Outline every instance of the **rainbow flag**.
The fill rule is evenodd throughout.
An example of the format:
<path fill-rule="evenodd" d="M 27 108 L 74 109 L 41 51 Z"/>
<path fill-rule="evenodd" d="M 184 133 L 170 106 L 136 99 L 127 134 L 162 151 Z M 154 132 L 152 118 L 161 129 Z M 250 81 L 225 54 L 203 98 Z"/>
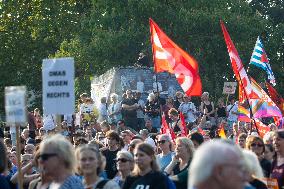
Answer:
<path fill-rule="evenodd" d="M 238 109 L 238 113 L 239 113 L 238 117 L 238 121 L 249 122 L 250 122 L 251 118 L 250 120 L 250 113 L 249 109 L 239 104 Z"/>
<path fill-rule="evenodd" d="M 280 110 L 267 94 L 258 84 L 253 78 L 250 78 L 251 82 L 251 87 L 252 85 L 253 90 L 259 98 L 257 99 L 250 99 L 248 100 L 252 111 L 252 117 L 250 115 L 250 110 L 248 105 L 244 105 L 240 104 L 238 107 L 239 117 L 238 115 L 238 120 L 240 121 L 244 121 L 249 122 L 251 118 L 274 117 L 277 117 L 282 118 L 282 114 Z"/>

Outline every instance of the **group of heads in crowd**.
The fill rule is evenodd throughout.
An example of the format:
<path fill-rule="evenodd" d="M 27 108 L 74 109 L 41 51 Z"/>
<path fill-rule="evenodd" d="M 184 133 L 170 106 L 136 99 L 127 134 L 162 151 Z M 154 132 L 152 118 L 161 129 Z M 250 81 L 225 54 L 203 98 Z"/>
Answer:
<path fill-rule="evenodd" d="M 24 186 L 32 188 L 39 185 L 43 188 L 67 185 L 69 181 L 76 187 L 91 188 L 106 180 L 104 187 L 119 188 L 133 188 L 138 185 L 148 185 L 152 188 L 171 188 L 169 183 L 173 184 L 175 188 L 216 188 L 249 188 L 253 186 L 257 188 L 267 188 L 261 179 L 265 177 L 277 178 L 279 188 L 283 187 L 284 175 L 284 129 L 273 131 L 263 139 L 258 136 L 242 134 L 237 138 L 237 142 L 232 140 L 212 139 L 205 141 L 203 136 L 197 132 L 191 133 L 186 137 L 177 137 L 174 141 L 168 134 L 160 134 L 150 141 L 148 136 L 135 135 L 129 130 L 122 131 L 121 133 L 111 130 L 95 139 L 90 141 L 86 139 L 72 145 L 69 138 L 60 134 L 49 133 L 43 137 L 40 143 L 32 144 L 22 139 L 23 148 L 21 158 Z M 1 141 L 1 174 L 8 178 L 10 186 L 17 185 L 17 162 L 16 149 L 7 142 L 7 137 Z M 160 178 L 160 182 L 151 180 L 148 176 Z"/>
<path fill-rule="evenodd" d="M 155 93 L 148 96 L 148 100 L 143 104 L 139 96 L 132 99 L 132 93 L 128 90 L 120 102 L 114 93 L 109 104 L 106 99 L 101 101 L 107 107 L 101 106 L 95 120 L 91 114 L 87 124 L 76 125 L 73 118 L 71 126 L 68 120 L 62 121 L 60 125 L 51 130 L 46 130 L 40 118 L 39 108 L 34 112 L 35 124 L 42 124 L 34 129 L 26 128 L 22 130 L 20 141 L 21 158 L 24 187 L 29 188 L 132 188 L 140 187 L 145 188 L 195 188 L 199 189 L 208 188 L 267 188 L 261 180 L 263 178 L 275 178 L 278 182 L 279 189 L 284 186 L 284 130 L 278 130 L 275 125 L 271 125 L 271 130 L 262 139 L 255 130 L 254 132 L 249 124 L 245 124 L 228 119 L 237 104 L 232 101 L 227 108 L 220 100 L 216 109 L 213 102 L 209 101 L 209 93 L 203 93 L 200 106 L 197 108 L 187 95 L 178 92 L 175 99 L 162 99 Z M 5 176 L 9 186 L 13 188 L 18 185 L 18 175 L 16 149 L 13 139 L 13 134 L 8 127 L 2 135 L 0 162 L 1 176 Z M 163 113 L 167 116 L 166 120 L 172 129 L 175 129 L 176 136 L 174 140 L 170 134 L 160 133 L 161 124 L 160 120 Z M 184 114 L 189 132 L 187 136 L 180 136 L 180 113 Z M 221 122 L 227 132 L 228 140 L 218 139 L 216 132 Z M 79 111 L 85 103 L 92 103 L 87 96 L 81 95 L 81 103 L 78 107 Z M 225 113 L 218 117 L 217 112 L 222 108 Z M 83 114 L 80 118 L 80 123 L 84 123 L 83 118 L 87 116 Z M 100 110 L 107 111 L 103 116 Z M 112 112 L 115 108 L 119 112 Z M 158 117 L 159 123 L 155 122 Z M 199 128 L 205 132 L 200 132 Z M 132 114 L 135 110 L 136 114 Z"/>

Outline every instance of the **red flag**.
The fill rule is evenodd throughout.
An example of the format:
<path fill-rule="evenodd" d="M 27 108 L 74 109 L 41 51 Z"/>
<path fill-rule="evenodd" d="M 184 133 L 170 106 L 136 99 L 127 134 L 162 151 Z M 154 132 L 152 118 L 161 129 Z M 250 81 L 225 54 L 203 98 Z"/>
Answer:
<path fill-rule="evenodd" d="M 158 26 L 152 19 L 149 19 L 150 24 L 151 38 L 154 65 L 155 67 L 155 72 L 161 72 L 166 71 L 176 76 L 178 82 L 183 90 L 187 95 L 194 96 L 201 96 L 202 88 L 201 80 L 198 71 L 198 63 L 194 58 L 190 56 L 171 40 Z"/>
<path fill-rule="evenodd" d="M 273 102 L 275 103 L 282 113 L 283 116 L 284 114 L 284 100 L 272 86 L 267 82 L 266 81 L 266 86 L 270 96 Z"/>
<path fill-rule="evenodd" d="M 174 141 L 176 137 L 174 131 L 173 133 L 173 129 L 169 127 L 168 123 L 167 122 L 164 113 L 162 116 L 162 124 L 161 133 L 164 134 L 169 134 L 167 135 L 171 136 L 172 141 Z"/>
<path fill-rule="evenodd" d="M 182 129 L 181 134 L 181 136 L 185 136 L 186 137 L 188 132 L 186 126 L 186 124 L 184 116 L 181 111 L 180 113 L 180 117 Z"/>
<path fill-rule="evenodd" d="M 220 22 L 221 26 L 228 51 L 230 57 L 233 70 L 239 84 L 239 91 L 244 91 L 246 94 L 247 98 L 251 99 L 254 98 L 258 98 L 258 97 L 253 91 L 251 87 L 251 84 L 243 65 L 241 60 L 235 47 L 223 22 L 221 20 Z M 240 102 L 243 102 L 245 98 L 245 95 L 240 95 Z"/>
<path fill-rule="evenodd" d="M 259 136 L 262 138 L 263 138 L 263 137 L 266 133 L 270 131 L 270 127 L 269 127 L 260 121 L 261 120 L 256 119 L 254 120 L 255 122 L 254 126 L 257 128 Z"/>
<path fill-rule="evenodd" d="M 206 135 L 206 132 L 202 129 L 199 127 L 198 126 L 198 131 L 202 136 Z"/>

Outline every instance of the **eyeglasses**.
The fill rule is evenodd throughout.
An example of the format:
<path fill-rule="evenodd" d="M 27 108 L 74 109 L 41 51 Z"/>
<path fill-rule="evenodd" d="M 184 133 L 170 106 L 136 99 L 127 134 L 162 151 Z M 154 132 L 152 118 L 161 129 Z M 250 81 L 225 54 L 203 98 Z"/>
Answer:
<path fill-rule="evenodd" d="M 24 152 L 33 152 L 33 149 L 25 149 Z"/>
<path fill-rule="evenodd" d="M 166 140 L 161 140 L 156 143 L 160 144 L 163 144 L 167 142 Z"/>
<path fill-rule="evenodd" d="M 130 161 L 131 160 L 129 160 L 125 158 L 119 158 L 114 160 L 117 162 L 119 162 L 119 161 L 123 163 Z"/>
<path fill-rule="evenodd" d="M 257 147 L 255 146 L 259 147 L 263 147 L 263 144 L 259 144 L 253 143 L 249 146 L 253 147 Z"/>
<path fill-rule="evenodd" d="M 57 154 L 55 153 L 46 154 L 48 153 L 39 155 L 39 159 L 43 160 L 41 161 L 46 161 L 47 160 L 51 157 L 57 156 Z"/>

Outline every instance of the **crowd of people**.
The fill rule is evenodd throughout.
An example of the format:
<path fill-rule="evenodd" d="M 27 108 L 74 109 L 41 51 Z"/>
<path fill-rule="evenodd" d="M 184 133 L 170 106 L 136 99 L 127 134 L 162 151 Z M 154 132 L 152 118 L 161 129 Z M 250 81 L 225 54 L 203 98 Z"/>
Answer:
<path fill-rule="evenodd" d="M 216 105 L 210 100 L 208 91 L 202 94 L 200 105 L 191 101 L 191 97 L 178 91 L 174 98 L 169 97 L 164 99 L 155 91 L 149 94 L 145 102 L 141 97 L 141 93 L 128 90 L 120 97 L 116 94 L 111 94 L 109 99 L 103 97 L 100 104 L 96 106 L 91 98 L 85 93 L 81 95 L 77 105 L 78 112 L 73 115 L 63 115 L 59 118 L 54 115 L 42 115 L 37 107 L 33 112 L 28 112 L 28 125 L 22 128 L 20 139 L 21 165 L 21 176 L 18 169 L 15 126 L 7 125 L 0 133 L 0 185 L 2 189 L 18 188 L 18 176 L 22 177 L 24 189 L 64 189 L 70 188 L 78 189 L 82 188 L 89 189 L 97 188 L 106 189 L 187 189 L 224 188 L 238 189 L 251 188 L 262 189 L 269 188 L 267 180 L 276 181 L 279 189 L 284 188 L 284 129 L 278 129 L 274 123 L 268 125 L 272 130 L 261 137 L 258 132 L 251 124 L 238 121 L 238 102 L 231 96 L 227 107 L 223 98 L 218 99 Z M 164 124 L 167 124 L 174 134 L 163 132 Z M 220 139 L 220 128 L 224 129 L 227 139 Z M 182 132 L 186 127 L 186 135 Z"/>

